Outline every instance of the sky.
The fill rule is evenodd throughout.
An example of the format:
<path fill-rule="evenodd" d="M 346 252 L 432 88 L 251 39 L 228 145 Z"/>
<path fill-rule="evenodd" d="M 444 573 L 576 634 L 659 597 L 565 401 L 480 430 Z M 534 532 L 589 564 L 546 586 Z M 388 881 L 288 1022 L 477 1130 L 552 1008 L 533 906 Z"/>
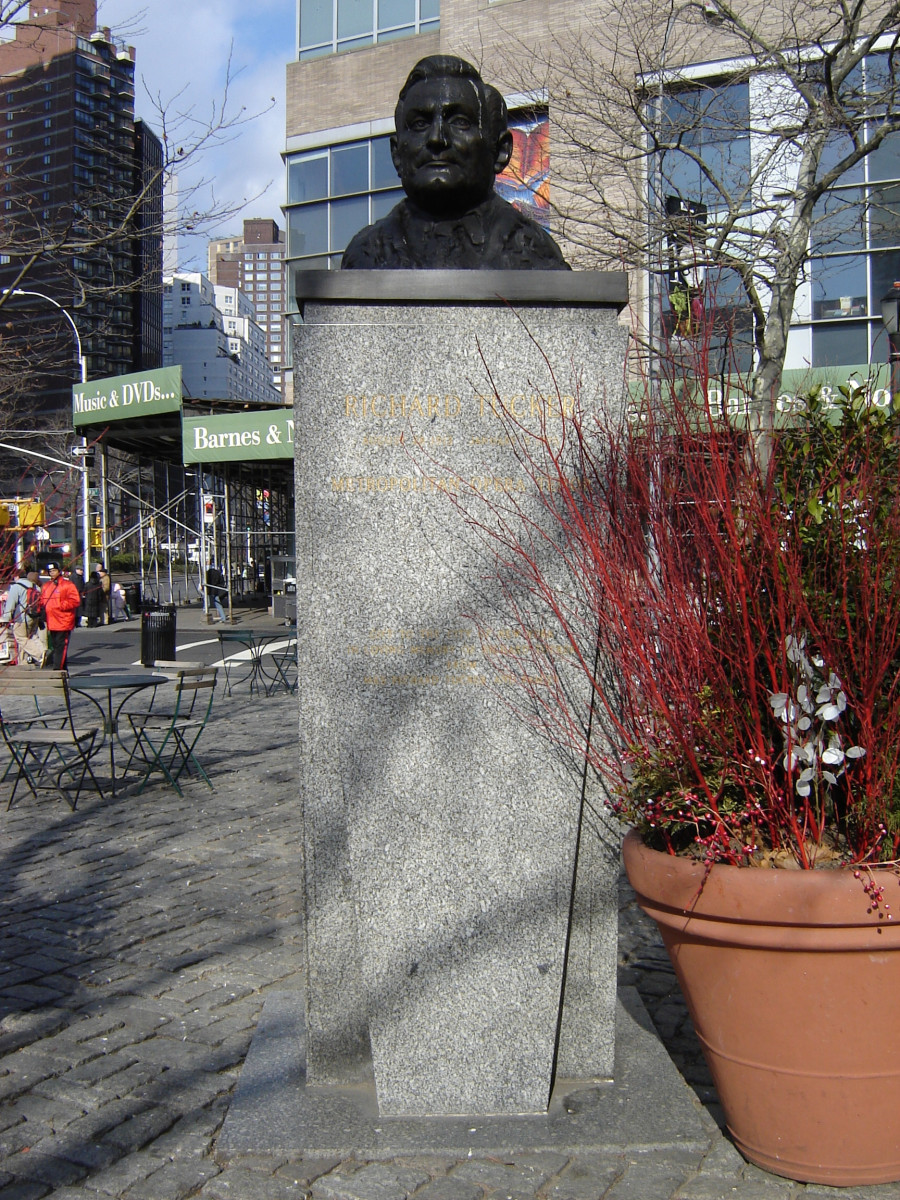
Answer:
<path fill-rule="evenodd" d="M 280 207 L 284 199 L 284 168 L 280 156 L 285 140 L 285 66 L 295 53 L 295 0 L 139 0 L 98 0 L 98 26 L 109 26 L 114 36 L 136 47 L 136 112 L 160 135 L 164 128 L 157 110 L 161 101 L 176 146 L 192 146 L 226 105 L 225 119 L 232 127 L 216 138 L 178 178 L 182 202 L 188 212 L 208 213 L 213 207 L 233 209 L 232 215 L 202 226 L 200 233 L 181 240 L 180 267 L 206 271 L 206 245 L 210 237 L 240 232 L 244 217 L 267 217 L 285 227 Z"/>

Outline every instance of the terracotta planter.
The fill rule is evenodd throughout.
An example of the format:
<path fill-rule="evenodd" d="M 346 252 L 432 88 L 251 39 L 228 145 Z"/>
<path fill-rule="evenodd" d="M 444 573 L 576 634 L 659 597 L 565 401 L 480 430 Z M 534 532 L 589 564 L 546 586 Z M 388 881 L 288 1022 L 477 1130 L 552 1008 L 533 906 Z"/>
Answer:
<path fill-rule="evenodd" d="M 747 1159 L 779 1175 L 841 1187 L 900 1180 L 900 1027 L 897 1020 L 900 974 L 900 883 L 893 872 L 884 872 L 885 898 L 897 916 L 890 922 L 869 914 L 863 883 L 849 871 L 772 870 L 714 866 L 706 878 L 703 866 L 648 849 L 633 830 L 624 840 L 625 867 L 641 908 L 657 922 L 688 1005 L 735 1142 Z"/>

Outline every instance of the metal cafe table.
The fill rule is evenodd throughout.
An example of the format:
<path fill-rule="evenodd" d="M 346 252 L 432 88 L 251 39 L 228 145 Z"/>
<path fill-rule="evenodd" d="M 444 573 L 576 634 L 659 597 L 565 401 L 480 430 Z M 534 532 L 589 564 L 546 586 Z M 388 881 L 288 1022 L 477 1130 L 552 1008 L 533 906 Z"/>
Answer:
<path fill-rule="evenodd" d="M 132 671 L 106 671 L 87 674 L 69 675 L 69 686 L 72 693 L 82 695 L 98 709 L 103 719 L 104 740 L 108 742 L 111 777 L 111 793 L 114 798 L 116 794 L 115 748 L 117 742 L 124 747 L 119 734 L 118 724 L 122 710 L 129 699 L 140 691 L 154 689 L 170 680 L 167 675 Z M 102 693 L 106 693 L 106 702 L 104 707 Z"/>
<path fill-rule="evenodd" d="M 284 632 L 260 631 L 248 629 L 219 631 L 218 635 L 227 695 L 232 696 L 232 687 L 248 681 L 251 695 L 255 692 L 268 696 L 272 695 L 278 684 L 283 684 L 286 690 L 292 690 L 282 659 L 277 653 L 291 646 L 296 656 L 296 625 L 285 628 Z M 271 671 L 264 659 L 271 657 Z"/>

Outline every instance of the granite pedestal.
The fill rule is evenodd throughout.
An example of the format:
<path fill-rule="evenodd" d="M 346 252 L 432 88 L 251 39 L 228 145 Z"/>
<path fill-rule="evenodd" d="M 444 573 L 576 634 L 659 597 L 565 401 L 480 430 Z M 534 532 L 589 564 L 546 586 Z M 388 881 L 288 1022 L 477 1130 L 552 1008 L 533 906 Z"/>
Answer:
<path fill-rule="evenodd" d="M 367 1079 L 371 1053 L 379 1110 L 384 1115 L 545 1113 L 555 1072 L 592 1078 L 613 1074 L 617 840 L 584 839 L 579 779 L 500 702 L 475 629 L 480 625 L 503 635 L 509 612 L 459 507 L 466 493 L 540 515 L 538 497 L 510 449 L 503 412 L 530 428 L 560 429 L 560 410 L 622 404 L 626 331 L 617 318 L 626 295 L 622 276 L 547 272 L 342 272 L 300 277 L 301 326 L 295 331 L 294 350 L 301 785 L 304 810 L 308 964 L 307 1073 L 313 1085 L 345 1085 Z"/>

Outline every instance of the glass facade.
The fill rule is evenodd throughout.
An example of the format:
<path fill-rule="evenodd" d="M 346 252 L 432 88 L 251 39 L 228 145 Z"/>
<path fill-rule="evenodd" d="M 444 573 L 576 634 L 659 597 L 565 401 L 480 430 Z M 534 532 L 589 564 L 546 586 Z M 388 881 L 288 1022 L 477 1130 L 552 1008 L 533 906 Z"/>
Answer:
<path fill-rule="evenodd" d="M 777 83 L 756 81 L 757 86 L 744 82 L 705 83 L 654 102 L 660 147 L 651 184 L 655 204 L 667 214 L 677 214 L 666 235 L 667 270 L 658 296 L 667 332 L 686 332 L 691 322 L 682 315 L 685 301 L 715 315 L 734 338 L 729 350 L 732 364 L 742 371 L 750 367 L 752 320 L 733 272 L 704 266 L 695 280 L 679 271 L 679 255 L 695 263 L 699 257 L 689 244 L 711 238 L 723 209 L 747 212 L 748 227 L 761 229 L 765 216 L 750 216 L 752 209 L 764 214 L 773 194 L 790 187 L 783 156 L 763 166 L 772 146 L 760 131 L 766 128 L 765 106 L 777 101 Z M 886 361 L 888 348 L 880 317 L 880 299 L 900 276 L 900 134 L 895 134 L 845 174 L 815 207 L 806 274 L 799 285 L 794 329 L 804 338 L 804 358 L 813 368 Z M 860 114 L 871 115 L 865 108 L 866 95 L 884 84 L 884 72 L 890 70 L 886 54 L 867 57 L 850 84 L 858 92 Z M 838 162 L 853 145 L 848 134 L 835 134 L 823 155 L 822 173 Z M 864 138 L 869 128 L 861 115 L 860 128 Z"/>
<path fill-rule="evenodd" d="M 299 0 L 298 56 L 301 60 L 308 59 L 410 36 L 439 28 L 440 20 L 440 0 Z"/>
<path fill-rule="evenodd" d="M 381 136 L 327 147 L 289 156 L 287 162 L 287 257 L 294 261 L 295 269 L 337 268 L 344 249 L 356 232 L 387 214 L 403 195 L 390 155 L 390 136 Z"/>
<path fill-rule="evenodd" d="M 287 156 L 287 256 L 295 269 L 338 268 L 343 251 L 357 231 L 386 215 L 404 196 L 390 156 L 390 135 L 384 135 L 362 140 L 336 144 Z M 497 179 L 497 192 L 543 226 L 549 227 L 549 129 L 546 115 L 529 114 L 527 118 L 510 119 L 515 151 L 508 167 Z"/>

